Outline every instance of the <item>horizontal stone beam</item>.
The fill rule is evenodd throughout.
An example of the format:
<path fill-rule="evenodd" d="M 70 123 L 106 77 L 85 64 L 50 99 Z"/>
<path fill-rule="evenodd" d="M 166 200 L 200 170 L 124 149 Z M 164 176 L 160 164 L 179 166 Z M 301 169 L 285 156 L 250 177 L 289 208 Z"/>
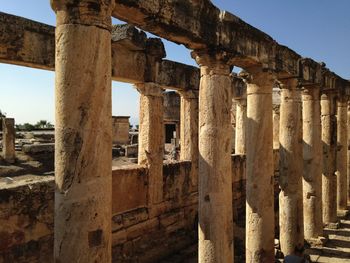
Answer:
<path fill-rule="evenodd" d="M 316 73 L 320 68 L 319 64 L 308 58 L 308 63 L 301 63 L 302 57 L 292 50 L 279 44 L 267 34 L 246 23 L 236 16 L 226 11 L 220 10 L 208 0 L 169 0 L 165 1 L 155 0 L 151 1 L 129 0 L 116 0 L 116 4 L 113 13 L 114 17 L 135 25 L 158 36 L 183 45 L 192 50 L 202 49 L 226 51 L 231 58 L 230 64 L 246 69 L 255 66 L 261 66 L 264 68 L 275 70 L 281 77 L 298 77 L 303 79 L 305 83 L 320 82 L 320 72 Z"/>
<path fill-rule="evenodd" d="M 193 89 L 198 89 L 199 85 L 199 69 L 195 67 L 172 61 L 162 60 L 166 56 L 163 44 L 159 38 L 147 38 L 146 34 L 128 25 L 123 25 L 119 26 L 114 26 L 112 32 L 112 80 L 132 83 L 153 82 L 170 89 L 180 90 Z M 55 63 L 55 27 L 12 15 L 0 12 L 0 63 L 12 64 L 54 71 Z"/>
<path fill-rule="evenodd" d="M 0 62 L 36 68 L 48 70 L 54 70 L 55 56 L 55 28 L 51 26 L 40 23 L 23 18 L 7 14 L 0 12 Z"/>

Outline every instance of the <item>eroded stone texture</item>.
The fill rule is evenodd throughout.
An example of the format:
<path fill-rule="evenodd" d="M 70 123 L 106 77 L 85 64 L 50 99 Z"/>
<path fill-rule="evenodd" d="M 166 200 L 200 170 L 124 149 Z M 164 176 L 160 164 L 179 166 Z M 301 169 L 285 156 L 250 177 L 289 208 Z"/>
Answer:
<path fill-rule="evenodd" d="M 199 158 L 198 141 L 198 95 L 199 97 L 198 91 L 183 91 L 179 93 L 181 97 L 180 108 L 180 140 L 181 140 L 180 144 L 181 148 L 180 153 L 180 160 L 190 160 L 192 164 L 191 171 L 191 181 L 193 190 L 197 190 L 198 186 L 198 162 Z"/>
<path fill-rule="evenodd" d="M 191 53 L 201 67 L 201 74 L 199 98 L 199 212 L 199 262 L 213 263 L 215 262 L 220 263 L 233 262 L 233 230 L 232 197 L 231 152 L 231 111 L 232 97 L 232 93 L 230 73 L 230 66 L 226 64 L 222 59 L 221 54 L 216 54 L 208 55 L 203 52 Z"/>
<path fill-rule="evenodd" d="M 115 145 L 116 144 L 124 145 L 129 143 L 129 128 L 130 130 L 129 116 L 112 116 L 112 141 Z"/>
<path fill-rule="evenodd" d="M 304 220 L 304 235 L 306 239 L 318 238 L 318 237 L 323 235 L 322 212 L 322 162 L 321 132 L 320 111 L 320 89 L 318 85 L 315 85 L 304 87 L 302 96 L 303 104 L 303 153 L 304 163 L 303 186 L 303 198 Z"/>
<path fill-rule="evenodd" d="M 281 94 L 280 117 L 279 150 L 280 154 L 279 183 L 281 191 L 279 197 L 279 214 L 280 236 L 280 243 L 281 249 L 284 255 L 289 255 L 294 253 L 296 247 L 303 248 L 304 242 L 303 209 L 302 186 L 303 160 L 302 155 L 302 151 L 301 128 L 302 130 L 301 116 L 300 93 L 298 93 L 298 79 L 284 79 L 280 80 Z"/>
<path fill-rule="evenodd" d="M 164 144 L 164 128 L 163 121 L 164 123 L 163 112 L 164 112 L 163 105 L 163 89 L 159 86 L 153 83 L 143 83 L 135 85 L 140 94 L 140 106 L 139 137 L 138 165 L 146 165 L 149 169 L 149 187 L 148 202 L 150 205 L 160 203 L 162 199 L 163 195 L 162 183 L 163 173 L 162 166 L 163 168 Z"/>
<path fill-rule="evenodd" d="M 272 91 L 274 80 L 273 75 L 258 68 L 251 68 L 249 71 L 250 75 L 246 76 L 247 90 L 247 126 L 246 143 L 247 159 L 246 220 L 246 262 L 274 262 L 274 181 L 273 177 L 274 171 L 273 160 L 272 105 Z"/>
<path fill-rule="evenodd" d="M 16 158 L 15 153 L 15 120 L 12 118 L 2 118 L 0 121 L 2 121 L 3 133 L 2 147 L 3 147 L 2 151 L 2 155 L 5 161 L 9 163 L 14 163 Z"/>
<path fill-rule="evenodd" d="M 323 92 L 321 99 L 321 114 L 322 134 L 323 156 L 322 188 L 322 202 L 323 224 L 337 223 L 337 207 L 336 203 L 337 195 L 336 161 L 337 147 L 336 141 L 337 129 L 335 95 L 333 91 Z"/>
<path fill-rule="evenodd" d="M 347 198 L 348 194 L 347 181 L 347 143 L 348 137 L 347 139 L 348 134 L 347 127 L 347 103 L 344 97 L 337 100 L 337 147 L 338 149 L 337 156 L 337 206 L 338 210 L 347 210 Z"/>
<path fill-rule="evenodd" d="M 280 145 L 279 136 L 280 138 L 280 105 L 273 105 L 273 111 L 272 116 L 273 114 L 273 149 L 279 149 Z"/>
<path fill-rule="evenodd" d="M 247 114 L 247 87 L 240 78 L 234 76 L 233 81 L 233 96 L 235 104 L 236 109 L 235 116 L 235 145 L 234 143 L 235 154 L 246 154 L 246 136 Z"/>
<path fill-rule="evenodd" d="M 111 19 L 110 14 L 113 6 L 111 1 L 63 1 L 53 0 L 52 4 L 57 16 L 56 39 L 56 86 L 55 169 L 56 186 L 55 197 L 55 226 L 54 257 L 56 262 L 111 262 L 111 257 L 111 188 L 112 184 L 111 167 L 112 162 L 111 149 L 112 142 L 111 109 Z"/>

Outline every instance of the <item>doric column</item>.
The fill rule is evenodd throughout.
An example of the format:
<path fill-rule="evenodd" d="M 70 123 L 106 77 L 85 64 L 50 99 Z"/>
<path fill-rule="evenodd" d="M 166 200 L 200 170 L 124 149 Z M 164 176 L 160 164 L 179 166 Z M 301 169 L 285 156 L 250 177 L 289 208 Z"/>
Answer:
<path fill-rule="evenodd" d="M 301 111 L 300 94 L 298 91 L 298 79 L 294 78 L 280 80 L 281 95 L 280 114 L 280 123 L 279 146 L 280 159 L 279 172 L 279 183 L 281 191 L 279 197 L 279 211 L 280 239 L 281 249 L 284 255 L 289 255 L 294 253 L 296 247 L 304 247 L 303 216 L 302 179 L 303 167 L 301 131 L 302 127 L 301 118 Z"/>
<path fill-rule="evenodd" d="M 164 146 L 164 118 L 163 89 L 158 85 L 154 83 L 143 83 L 141 84 L 136 84 L 136 88 L 140 93 L 139 128 L 138 153 L 138 164 L 141 165 L 147 166 L 149 170 L 149 175 L 148 192 L 149 190 L 148 201 L 149 205 L 160 203 L 163 197 L 163 168 Z"/>
<path fill-rule="evenodd" d="M 8 163 L 14 163 L 15 161 L 15 126 L 14 128 L 15 122 L 13 118 L 7 118 L 3 117 L 2 120 L 3 133 L 2 146 L 3 146 L 2 153 L 4 160 Z"/>
<path fill-rule="evenodd" d="M 322 138 L 323 150 L 322 195 L 322 202 L 323 224 L 328 225 L 337 223 L 337 210 L 336 201 L 337 195 L 336 164 L 336 151 L 337 153 L 336 136 L 337 125 L 336 118 L 336 109 L 334 101 L 334 94 L 330 91 L 323 91 L 321 98 L 321 110 Z"/>
<path fill-rule="evenodd" d="M 347 134 L 347 101 L 342 95 L 338 95 L 340 96 L 337 100 L 337 146 L 338 150 L 337 155 L 337 210 L 347 210 L 347 194 L 348 196 L 347 189 L 347 139 L 348 141 Z"/>
<path fill-rule="evenodd" d="M 111 14 L 113 7 L 113 1 L 84 0 L 80 1 L 60 0 L 51 0 L 52 6 L 56 13 L 56 58 L 55 69 L 56 73 L 55 92 L 56 112 L 55 143 L 55 177 L 56 181 L 55 202 L 54 256 L 55 262 L 111 262 L 111 177 L 112 158 L 111 153 L 112 142 L 111 136 Z"/>
<path fill-rule="evenodd" d="M 210 55 L 198 52 L 192 54 L 200 66 L 201 74 L 199 100 L 199 152 L 200 156 L 199 161 L 199 262 L 213 263 L 215 262 L 220 263 L 233 262 L 233 232 L 232 187 L 231 160 L 231 139 L 232 135 L 231 116 L 232 93 L 230 73 L 230 66 L 226 64 L 221 54 L 212 54 Z"/>
<path fill-rule="evenodd" d="M 259 68 L 248 69 L 250 75 L 245 77 L 247 85 L 247 118 L 246 141 L 246 154 L 247 158 L 246 165 L 246 174 L 247 178 L 246 187 L 246 262 L 274 262 L 274 186 L 273 147 L 272 114 L 272 90 L 274 82 L 274 76 L 270 72 L 266 72 Z"/>
<path fill-rule="evenodd" d="M 233 77 L 233 97 L 236 105 L 235 126 L 235 154 L 246 154 L 246 136 L 247 114 L 247 99 L 246 86 L 241 78 Z"/>
<path fill-rule="evenodd" d="M 304 235 L 307 240 L 315 239 L 323 235 L 322 212 L 322 188 L 321 184 L 322 180 L 322 156 L 320 110 L 320 89 L 318 85 L 305 86 L 302 94 L 303 106 L 303 152 L 304 164 L 303 187 L 303 201 L 304 223 Z"/>
<path fill-rule="evenodd" d="M 280 146 L 279 135 L 280 137 L 280 105 L 276 104 L 278 105 L 273 105 L 273 114 L 272 112 L 273 118 L 273 149 L 274 149 L 278 150 Z"/>
<path fill-rule="evenodd" d="M 179 93 L 181 97 L 180 108 L 180 144 L 181 148 L 180 153 L 180 160 L 191 160 L 191 184 L 193 188 L 197 191 L 198 187 L 198 161 L 199 157 L 198 146 L 198 95 L 199 97 L 198 91 L 180 91 Z"/>

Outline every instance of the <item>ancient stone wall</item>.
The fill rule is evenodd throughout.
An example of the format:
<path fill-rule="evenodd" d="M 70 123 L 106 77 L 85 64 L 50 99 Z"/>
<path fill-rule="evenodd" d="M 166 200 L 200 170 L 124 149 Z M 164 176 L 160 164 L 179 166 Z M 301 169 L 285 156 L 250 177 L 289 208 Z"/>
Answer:
<path fill-rule="evenodd" d="M 147 207 L 148 199 L 148 169 L 138 165 L 113 168 L 112 191 L 112 232 L 113 262 L 155 262 L 197 242 L 197 217 L 198 193 L 190 190 L 191 162 L 184 162 L 165 163 L 163 167 L 163 193 L 162 202 L 151 207 Z M 0 262 L 52 262 L 53 246 L 54 179 L 54 177 L 31 176 L 30 178 L 22 178 L 21 183 L 7 184 L 1 178 L 0 203 L 0 225 L 5 226 L 0 234 Z M 245 220 L 245 188 L 246 184 L 245 167 L 246 159 L 244 155 L 232 155 L 233 199 L 233 209 L 235 244 L 239 254 L 244 253 Z M 275 152 L 275 179 L 278 174 L 278 152 Z M 278 183 L 276 179 L 275 184 L 275 200 L 278 201 Z M 278 218 L 278 205 L 275 205 L 276 218 Z"/>
<path fill-rule="evenodd" d="M 130 125 L 128 116 L 112 116 L 112 141 L 115 145 L 116 144 L 124 145 L 129 143 L 129 127 Z"/>

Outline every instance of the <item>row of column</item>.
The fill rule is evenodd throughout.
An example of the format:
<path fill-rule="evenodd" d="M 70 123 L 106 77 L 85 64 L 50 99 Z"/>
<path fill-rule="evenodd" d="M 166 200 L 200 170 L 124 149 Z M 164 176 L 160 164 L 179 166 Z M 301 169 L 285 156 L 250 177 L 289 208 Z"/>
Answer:
<path fill-rule="evenodd" d="M 247 108 L 241 98 L 236 98 L 236 154 L 247 154 L 246 178 L 246 262 L 274 262 L 274 198 L 272 122 L 272 87 L 277 79 L 281 90 L 279 133 L 280 164 L 279 171 L 279 183 L 281 191 L 279 196 L 280 234 L 281 249 L 285 255 L 293 254 L 296 248 L 304 247 L 304 238 L 310 241 L 320 242 L 323 236 L 323 226 L 337 227 L 337 211 L 347 209 L 347 108 L 346 100 L 331 91 L 322 91 L 322 100 L 320 85 L 303 85 L 303 90 L 297 78 L 278 79 L 271 73 L 260 68 L 249 68 L 246 73 L 239 76 L 247 83 Z M 217 53 L 211 54 L 196 51 L 192 53 L 201 68 L 199 125 L 199 262 L 232 262 L 233 255 L 231 230 L 232 216 L 231 208 L 226 206 L 230 201 L 231 191 L 230 174 L 224 171 L 230 171 L 230 154 L 225 145 L 230 145 L 231 128 L 225 125 L 229 123 L 230 107 L 229 77 L 230 71 L 224 58 Z"/>
<path fill-rule="evenodd" d="M 83 1 L 53 0 L 52 5 L 57 15 L 56 40 L 56 134 L 55 168 L 56 183 L 55 202 L 55 262 L 111 262 L 111 151 L 111 13 L 113 9 L 113 1 Z M 181 157 L 199 163 L 199 262 L 233 262 L 232 182 L 231 173 L 231 137 L 230 113 L 232 100 L 231 79 L 231 68 L 224 53 L 195 52 L 194 57 L 200 66 L 201 74 L 199 101 L 199 122 L 182 124 L 184 134 L 186 129 L 194 132 L 199 125 L 199 156 L 195 156 L 196 144 L 189 145 L 186 152 Z M 302 243 L 303 232 L 306 238 L 316 238 L 322 234 L 321 176 L 321 133 L 319 87 L 306 87 L 303 96 L 303 146 L 301 138 L 300 100 L 298 100 L 295 79 L 281 80 L 282 90 L 280 142 L 281 146 L 281 233 L 281 245 L 286 254 Z M 247 154 L 247 201 L 246 224 L 246 252 L 247 262 L 274 262 L 274 201 L 272 125 L 272 87 L 275 80 L 274 75 L 257 67 L 248 69 L 249 75 L 244 76 L 247 86 L 247 118 L 245 140 L 236 143 L 246 148 L 236 148 Z M 162 198 L 161 183 L 162 179 L 161 162 L 163 137 L 162 114 L 162 100 L 160 88 L 148 83 L 136 86 L 141 93 L 140 142 L 139 163 L 149 166 L 151 174 L 149 184 L 149 201 L 152 205 L 160 202 Z M 344 105 L 338 102 L 338 143 L 341 147 L 336 160 L 345 164 L 346 136 L 346 126 L 341 126 L 347 118 Z M 338 169 L 338 208 L 346 208 L 345 166 Z M 193 104 L 193 94 L 183 96 L 182 116 L 189 116 L 190 123 L 197 106 Z M 333 168 L 324 169 L 325 186 L 332 195 L 331 186 L 334 182 Z M 304 156 L 303 203 L 301 199 L 302 156 Z M 324 127 L 332 117 L 324 110 Z M 194 137 L 181 136 L 183 145 Z M 324 138 L 331 146 L 328 128 Z M 329 210 L 335 208 L 328 201 Z M 303 221 L 301 209 L 302 202 L 304 213 Z M 326 148 L 330 152 L 335 150 L 331 147 Z M 334 210 L 328 214 L 334 215 Z"/>

